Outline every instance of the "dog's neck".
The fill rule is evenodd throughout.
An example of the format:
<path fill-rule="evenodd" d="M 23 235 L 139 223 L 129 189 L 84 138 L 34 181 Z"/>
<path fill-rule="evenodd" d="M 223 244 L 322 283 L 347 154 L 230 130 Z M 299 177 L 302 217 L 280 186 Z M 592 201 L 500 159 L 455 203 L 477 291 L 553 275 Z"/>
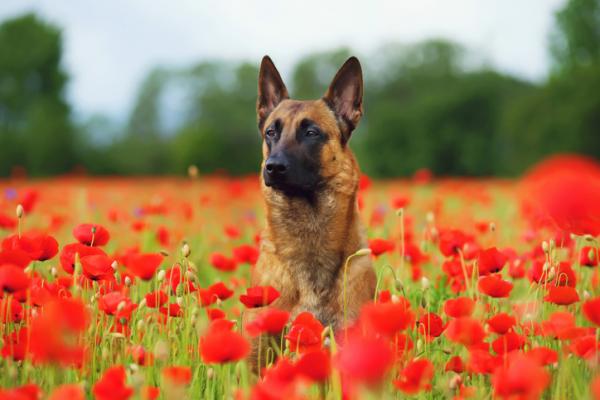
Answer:
<path fill-rule="evenodd" d="M 263 238 L 267 245 L 272 244 L 271 251 L 284 260 L 293 257 L 301 262 L 312 257 L 317 263 L 320 256 L 326 259 L 343 259 L 366 245 L 361 230 L 358 213 L 357 202 L 357 193 L 359 176 L 355 169 L 347 168 L 330 178 L 326 186 L 313 194 L 310 198 L 290 196 L 264 186 L 268 225 Z"/>

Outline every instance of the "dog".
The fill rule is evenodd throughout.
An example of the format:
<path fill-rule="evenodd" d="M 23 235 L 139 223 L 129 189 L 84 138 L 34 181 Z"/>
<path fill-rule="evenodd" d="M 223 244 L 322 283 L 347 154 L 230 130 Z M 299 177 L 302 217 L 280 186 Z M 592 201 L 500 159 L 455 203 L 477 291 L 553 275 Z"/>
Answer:
<path fill-rule="evenodd" d="M 265 56 L 261 63 L 258 82 L 257 115 L 258 125 L 262 138 L 261 189 L 264 199 L 267 226 L 261 236 L 260 254 L 251 278 L 252 286 L 272 286 L 280 292 L 280 297 L 273 302 L 272 306 L 289 312 L 292 318 L 304 311 L 309 311 L 325 326 L 338 330 L 356 319 L 362 305 L 375 297 L 376 278 L 369 255 L 357 251 L 369 247 L 359 219 L 357 196 L 360 174 L 359 166 L 348 144 L 349 140 L 363 113 L 362 103 L 363 85 L 361 64 L 356 57 L 349 58 L 338 71 L 324 96 L 319 100 L 301 101 L 290 99 L 285 84 L 270 57 Z M 251 312 L 245 318 L 252 319 Z"/>

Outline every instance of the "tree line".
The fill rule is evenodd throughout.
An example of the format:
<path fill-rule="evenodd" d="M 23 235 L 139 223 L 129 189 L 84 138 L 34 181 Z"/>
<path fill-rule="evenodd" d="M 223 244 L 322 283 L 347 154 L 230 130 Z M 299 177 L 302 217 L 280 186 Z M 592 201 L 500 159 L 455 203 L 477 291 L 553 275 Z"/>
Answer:
<path fill-rule="evenodd" d="M 600 0 L 570 0 L 556 15 L 551 40 L 552 69 L 543 83 L 531 82 L 497 71 L 461 45 L 440 38 L 408 45 L 388 44 L 369 54 L 360 55 L 365 71 L 365 115 L 350 143 L 366 173 L 375 177 L 407 176 L 422 168 L 429 168 L 435 175 L 514 176 L 549 154 L 560 152 L 574 152 L 596 157 L 600 155 Z M 32 13 L 3 22 L 0 26 L 0 176 L 8 176 L 22 170 L 33 176 L 45 176 L 83 170 L 93 174 L 184 174 L 189 165 L 196 165 L 203 173 L 222 172 L 237 175 L 257 172 L 261 160 L 260 137 L 256 126 L 255 103 L 259 60 L 235 63 L 209 60 L 184 68 L 156 68 L 147 75 L 139 88 L 135 102 L 125 124 L 120 125 L 103 116 L 93 116 L 84 121 L 76 120 L 64 93 L 69 77 L 62 65 L 62 36 L 59 28 Z M 321 96 L 337 69 L 352 52 L 348 47 L 309 55 L 299 61 L 286 81 L 294 98 L 307 99 Z"/>

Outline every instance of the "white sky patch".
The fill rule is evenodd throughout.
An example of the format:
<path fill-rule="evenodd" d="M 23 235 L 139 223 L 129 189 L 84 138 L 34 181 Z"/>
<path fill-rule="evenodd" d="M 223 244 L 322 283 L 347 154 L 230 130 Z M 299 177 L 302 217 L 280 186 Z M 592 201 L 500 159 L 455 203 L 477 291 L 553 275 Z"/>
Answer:
<path fill-rule="evenodd" d="M 409 43 L 433 37 L 443 37 L 457 41 L 480 54 L 498 69 L 527 79 L 542 80 L 549 70 L 548 37 L 553 24 L 554 12 L 565 4 L 565 0 L 382 0 L 365 1 L 337 0 L 305 0 L 301 1 L 257 0 L 224 1 L 214 0 L 108 0 L 102 1 L 1 0 L 0 5 L 0 21 L 33 10 L 63 28 L 65 43 L 64 62 L 71 76 L 68 95 L 78 113 L 86 115 L 98 112 L 122 119 L 129 112 L 137 87 L 148 71 L 156 65 L 183 66 L 212 58 L 259 61 L 263 54 L 270 54 L 286 78 L 295 62 L 309 52 L 347 46 L 366 56 L 373 54 L 381 45 L 391 42 Z M 369 60 L 363 58 L 362 62 L 368 68 Z"/>

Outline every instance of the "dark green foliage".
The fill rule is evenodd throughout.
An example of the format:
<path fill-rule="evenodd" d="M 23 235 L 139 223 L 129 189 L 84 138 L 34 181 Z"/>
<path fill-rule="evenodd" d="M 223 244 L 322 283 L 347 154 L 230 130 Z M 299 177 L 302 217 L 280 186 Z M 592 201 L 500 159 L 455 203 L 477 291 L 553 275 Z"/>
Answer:
<path fill-rule="evenodd" d="M 541 84 L 530 83 L 492 70 L 461 45 L 442 40 L 431 40 L 408 46 L 388 44 L 369 56 L 361 57 L 365 75 L 364 116 L 350 143 L 367 174 L 377 177 L 406 176 L 425 166 L 437 175 L 510 176 L 518 174 L 545 156 L 558 152 L 574 152 L 600 157 L 600 0 L 571 0 L 557 13 L 551 48 L 554 65 L 548 81 Z M 201 172 L 257 173 L 261 157 L 261 142 L 256 121 L 255 108 L 259 59 L 249 63 L 204 61 L 192 67 L 181 69 L 158 68 L 150 72 L 142 83 L 126 124 L 120 126 L 99 115 L 73 129 L 69 108 L 62 93 L 68 78 L 61 67 L 61 36 L 59 30 L 30 14 L 3 23 L 0 27 L 0 176 L 7 176 L 14 166 L 23 165 L 31 175 L 46 175 L 67 172 L 80 165 L 93 174 L 183 174 L 189 165 L 197 165 Z M 292 97 L 300 99 L 318 98 L 323 95 L 336 71 L 353 51 L 343 48 L 334 51 L 309 54 L 283 75 Z"/>

